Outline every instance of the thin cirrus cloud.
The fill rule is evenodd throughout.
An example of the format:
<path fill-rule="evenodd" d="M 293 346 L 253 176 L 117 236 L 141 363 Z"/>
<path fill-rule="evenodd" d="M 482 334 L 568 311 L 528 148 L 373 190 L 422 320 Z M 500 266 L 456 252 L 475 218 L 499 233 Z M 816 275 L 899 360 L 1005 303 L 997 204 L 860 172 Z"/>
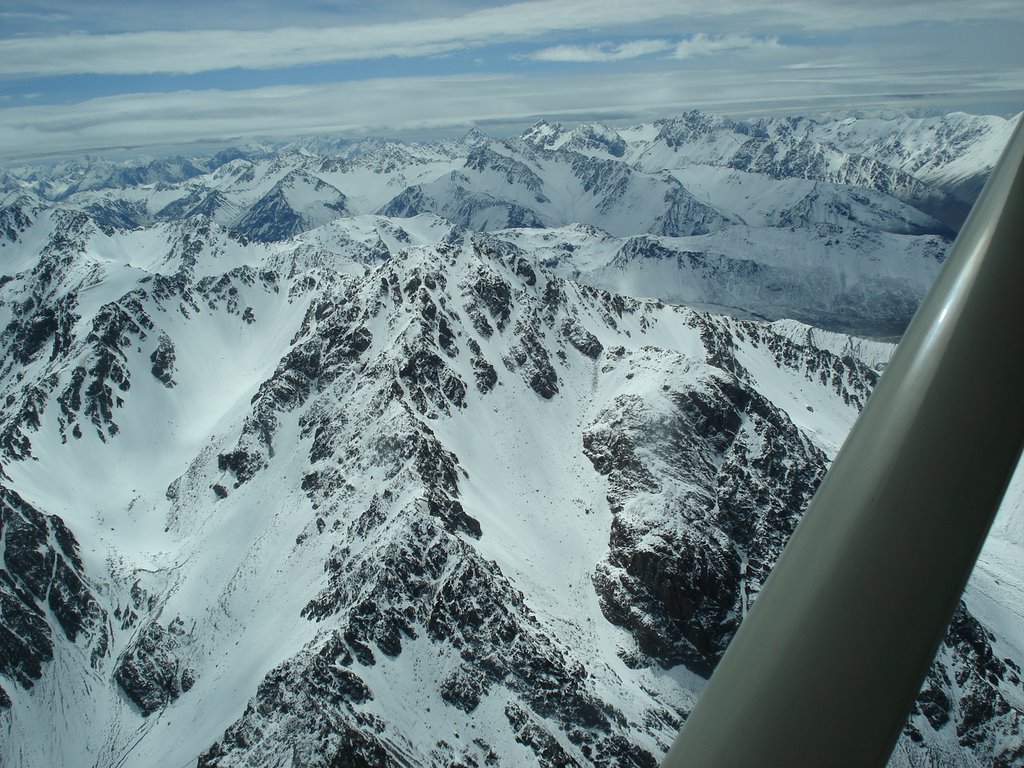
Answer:
<path fill-rule="evenodd" d="M 548 47 L 532 53 L 525 57 L 535 61 L 571 63 L 589 63 L 622 61 L 665 52 L 673 49 L 674 45 L 668 40 L 649 39 L 651 40 L 636 40 L 621 44 L 601 43 L 586 45 L 560 45 Z"/>
<path fill-rule="evenodd" d="M 593 3 L 580 0 L 534 0 L 469 11 L 458 15 L 318 28 L 292 26 L 255 30 L 212 29 L 185 31 L 143 31 L 114 34 L 71 34 L 0 39 L 0 72 L 7 76 L 46 76 L 76 74 L 132 75 L 162 73 L 189 74 L 238 68 L 264 70 L 333 62 L 435 56 L 465 49 L 533 39 L 544 36 L 680 18 L 686 7 L 667 0 L 640 0 L 628 6 L 619 2 Z"/>
<path fill-rule="evenodd" d="M 737 34 L 728 34 L 720 36 L 713 36 L 699 32 L 690 38 L 677 43 L 671 57 L 679 60 L 700 56 L 728 52 L 756 52 L 781 51 L 784 47 L 776 37 L 753 37 Z"/>
<path fill-rule="evenodd" d="M 618 44 L 607 42 L 584 45 L 557 45 L 538 50 L 525 57 L 535 61 L 559 63 L 598 63 L 623 61 L 658 54 L 668 54 L 669 58 L 680 60 L 719 53 L 743 53 L 773 51 L 780 51 L 785 47 L 774 37 L 753 37 L 737 34 L 711 35 L 704 33 L 698 33 L 676 42 L 663 39 L 641 39 Z"/>
<path fill-rule="evenodd" d="M 1024 31 L 1024 6 L 1017 0 L 856 0 L 779 0 L 769 5 L 753 0 L 601 0 L 436 0 L 429 4 L 408 2 L 352 5 L 318 0 L 293 0 L 284 13 L 270 0 L 252 3 L 244 29 L 232 28 L 232 14 L 200 14 L 201 0 L 180 0 L 188 14 L 157 0 L 136 0 L 127 14 L 90 14 L 72 0 L 47 0 L 46 10 L 13 0 L 0 14 L 0 67 L 0 160 L 123 147 L 163 146 L 316 133 L 457 130 L 476 124 L 495 130 L 518 130 L 541 116 L 563 120 L 644 120 L 695 108 L 749 113 L 767 110 L 888 106 L 912 96 L 916 105 L 1015 113 L 1024 96 L 1019 40 Z M 204 18 L 205 29 L 185 31 L 183 18 Z M 125 0 L 101 0 L 114 10 Z"/>
<path fill-rule="evenodd" d="M 0 21 L 20 21 L 43 22 L 60 22 L 67 21 L 71 18 L 68 14 L 59 12 L 14 11 L 0 11 Z"/>

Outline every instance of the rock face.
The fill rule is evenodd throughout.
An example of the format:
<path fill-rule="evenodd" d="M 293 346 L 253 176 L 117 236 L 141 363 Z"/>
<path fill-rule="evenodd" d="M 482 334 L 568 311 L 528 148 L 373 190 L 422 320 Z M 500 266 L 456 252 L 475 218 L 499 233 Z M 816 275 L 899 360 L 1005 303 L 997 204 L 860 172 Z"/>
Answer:
<path fill-rule="evenodd" d="M 189 690 L 195 682 L 195 672 L 180 658 L 179 651 L 186 633 L 181 618 L 177 618 L 166 628 L 155 622 L 146 625 L 119 659 L 114 668 L 114 679 L 129 698 L 137 705 L 144 716 L 153 714 Z"/>
<path fill-rule="evenodd" d="M 893 348 L 788 322 L 756 323 L 567 280 L 564 260 L 581 241 L 616 254 L 615 238 L 592 228 L 486 233 L 463 231 L 429 216 L 394 222 L 376 216 L 333 222 L 269 245 L 257 230 L 241 238 L 203 214 L 126 234 L 78 210 L 21 208 L 10 220 L 11 276 L 0 287 L 0 398 L 0 712 L 3 765 L 398 766 L 656 766 L 753 601 Z M 1008 532 L 984 555 L 893 756 L 892 766 L 1024 766 L 1022 651 L 1014 607 L 1024 589 L 1015 568 L 1021 545 Z M 488 179 L 532 196 L 549 196 L 541 169 L 574 164 L 592 203 L 645 188 L 645 175 L 618 167 L 633 149 L 622 135 L 541 126 L 517 145 L 467 141 L 459 183 L 468 190 Z M 680 197 L 680 225 L 714 238 L 725 224 Z M 374 156 L 382 174 L 430 165 L 395 147 Z M 668 235 L 631 233 L 640 260 L 662 260 Z M 235 158 L 219 169 L 220 181 L 258 177 L 261 164 Z M 715 132 L 693 119 L 669 138 L 692 147 Z M 331 174 L 369 165 L 338 159 Z"/>
<path fill-rule="evenodd" d="M 999 658 L 994 652 L 992 643 L 995 639 L 961 603 L 954 616 L 947 636 L 931 669 L 904 733 L 912 742 L 920 743 L 928 731 L 945 731 L 948 740 L 962 747 L 974 747 L 984 744 L 991 753 L 991 764 L 995 766 L 1017 766 L 1024 760 L 1024 720 L 1021 709 L 1007 701 L 1015 698 L 1020 685 L 1020 667 L 1013 660 Z"/>
<path fill-rule="evenodd" d="M 348 213 L 345 195 L 318 177 L 296 171 L 289 174 L 276 183 L 272 189 L 251 207 L 234 228 L 236 232 L 254 240 L 266 242 L 283 240 Z M 199 209 L 194 209 L 189 213 L 205 213 L 210 210 L 210 202 L 207 198 Z"/>
<path fill-rule="evenodd" d="M 108 661 L 110 637 L 106 613 L 98 602 L 86 580 L 77 540 L 59 517 L 43 514 L 6 486 L 0 486 L 0 540 L 4 544 L 0 581 L 0 670 L 5 682 L 30 690 L 44 674 L 44 666 L 54 658 L 54 645 L 65 641 L 81 649 L 93 669 Z M 3 690 L 0 708 L 11 708 L 10 694 Z"/>
<path fill-rule="evenodd" d="M 709 676 L 796 523 L 793 511 L 803 509 L 825 470 L 826 457 L 802 436 L 788 418 L 768 401 L 730 377 L 711 376 L 697 389 L 663 391 L 657 408 L 640 397 L 620 397 L 600 416 L 600 426 L 584 433 L 584 447 L 596 470 L 609 477 L 609 502 L 613 516 L 609 555 L 597 568 L 594 579 L 605 617 L 632 632 L 640 650 L 666 668 L 682 664 L 703 676 Z"/>

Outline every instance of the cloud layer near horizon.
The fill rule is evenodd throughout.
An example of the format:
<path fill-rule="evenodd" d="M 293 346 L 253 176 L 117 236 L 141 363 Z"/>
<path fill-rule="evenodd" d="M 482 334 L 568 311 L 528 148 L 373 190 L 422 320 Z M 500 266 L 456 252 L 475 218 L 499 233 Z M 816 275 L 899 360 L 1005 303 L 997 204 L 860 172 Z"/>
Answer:
<path fill-rule="evenodd" d="M 10 31 L 0 35 L 0 161 L 34 154 L 316 132 L 395 130 L 520 121 L 540 115 L 635 118 L 659 116 L 688 107 L 734 109 L 847 103 L 851 108 L 908 101 L 955 108 L 985 102 L 1010 104 L 1024 95 L 1024 59 L 1016 42 L 1024 29 L 1024 9 L 1006 0 L 904 2 L 783 0 L 768 7 L 750 0 L 722 0 L 712 5 L 663 0 L 612 2 L 545 0 L 485 5 L 459 0 L 434 0 L 417 5 L 418 18 L 385 3 L 357 9 L 349 2 L 296 3 L 286 17 L 249 14 L 246 29 L 232 28 L 230 16 L 194 15 L 209 22 L 203 29 L 174 29 L 166 8 L 123 6 L 146 21 L 113 34 L 108 27 L 112 12 L 90 19 L 74 3 L 52 0 L 43 6 L 10 7 L 0 14 Z M 106 0 L 108 12 L 119 0 Z"/>
<path fill-rule="evenodd" d="M 242 141 L 302 134 L 337 133 L 363 135 L 378 132 L 409 132 L 468 127 L 475 124 L 513 125 L 547 116 L 562 120 L 611 119 L 651 120 L 681 111 L 696 100 L 713 110 L 734 112 L 739 108 L 766 111 L 795 109 L 793 80 L 760 82 L 756 98 L 751 94 L 747 76 L 739 72 L 705 81 L 698 87 L 681 80 L 668 81 L 656 72 L 592 78 L 572 76 L 525 79 L 509 75 L 469 75 L 438 78 L 391 78 L 312 86 L 284 86 L 249 90 L 135 94 L 94 99 L 77 105 L 73 112 L 59 106 L 43 105 L 0 110 L 0 145 L 34 157 L 42 145 L 51 153 L 174 145 L 187 136 L 191 142 Z M 901 105 L 887 97 L 892 89 L 881 75 L 855 88 L 843 83 L 842 73 L 826 79 L 817 71 L 805 84 L 805 106 L 842 107 L 845 99 L 892 109 Z M 977 94 L 980 83 L 964 85 L 965 91 Z"/>

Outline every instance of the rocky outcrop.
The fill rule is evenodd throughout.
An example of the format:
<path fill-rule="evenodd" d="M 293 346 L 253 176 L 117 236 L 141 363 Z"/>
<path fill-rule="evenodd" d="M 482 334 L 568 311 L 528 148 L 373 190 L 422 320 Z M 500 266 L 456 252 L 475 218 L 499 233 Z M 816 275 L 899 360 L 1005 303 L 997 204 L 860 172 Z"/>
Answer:
<path fill-rule="evenodd" d="M 173 377 L 175 361 L 175 348 L 173 343 L 166 333 L 161 333 L 157 346 L 149 356 L 152 363 L 151 374 L 168 388 L 172 388 L 175 384 Z"/>
<path fill-rule="evenodd" d="M 195 672 L 187 664 L 188 631 L 180 617 L 176 617 L 166 628 L 155 621 L 145 625 L 118 659 L 114 669 L 114 678 L 125 694 L 139 709 L 143 716 L 151 715 L 190 690 L 195 682 Z"/>
<path fill-rule="evenodd" d="M 1024 765 L 1024 711 L 1018 704 L 1024 691 L 1019 665 L 1011 659 L 1000 659 L 993 649 L 994 636 L 960 603 L 904 731 L 904 737 L 923 747 L 926 753 L 939 753 L 927 746 L 929 742 L 942 740 L 943 735 L 954 735 L 955 743 L 970 750 L 990 755 L 991 765 L 1005 768 Z"/>
<path fill-rule="evenodd" d="M 339 636 L 333 635 L 315 651 L 310 649 L 275 669 L 263 679 L 241 719 L 225 732 L 224 737 L 199 756 L 199 767 L 254 765 L 252 732 L 259 731 L 267 744 L 292 742 L 290 754 L 304 765 L 344 766 L 348 768 L 371 768 L 388 765 L 408 765 L 380 736 L 386 724 L 377 717 L 358 711 L 357 706 L 373 699 L 372 693 L 358 676 L 349 669 L 354 660 Z M 297 732 L 304 734 L 301 743 L 295 743 L 292 735 Z"/>
<path fill-rule="evenodd" d="M 106 613 L 97 600 L 85 576 L 77 540 L 59 517 L 42 513 L 11 489 L 0 485 L 0 541 L 3 558 L 0 570 L 0 674 L 24 689 L 30 689 L 43 674 L 43 666 L 54 658 L 54 643 L 67 642 L 82 647 L 94 668 L 109 654 L 110 637 Z M 11 706 L 10 696 L 5 692 L 0 703 L 0 709 Z"/>
<path fill-rule="evenodd" d="M 583 448 L 597 471 L 609 478 L 608 500 L 613 516 L 608 558 L 598 567 L 594 580 L 606 618 L 632 632 L 642 656 L 630 658 L 632 664 L 644 663 L 644 654 L 666 668 L 682 663 L 701 676 L 709 675 L 778 555 L 824 471 L 825 457 L 805 440 L 784 414 L 732 377 L 709 369 L 699 382 L 682 390 L 668 385 L 655 396 L 620 396 L 583 435 Z M 642 357 L 628 356 L 615 366 L 642 365 Z"/>

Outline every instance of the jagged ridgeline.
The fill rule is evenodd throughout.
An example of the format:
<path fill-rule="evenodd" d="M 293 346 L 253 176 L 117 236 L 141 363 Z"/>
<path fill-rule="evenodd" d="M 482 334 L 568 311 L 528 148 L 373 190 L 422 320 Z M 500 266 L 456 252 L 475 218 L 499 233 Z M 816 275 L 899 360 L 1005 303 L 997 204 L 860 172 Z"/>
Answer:
<path fill-rule="evenodd" d="M 905 169 L 928 159 L 880 138 L 881 127 L 779 121 L 748 124 L 694 115 L 629 131 L 540 125 L 519 139 L 497 143 L 478 135 L 433 147 L 372 146 L 348 157 L 295 147 L 270 156 L 165 162 L 180 178 L 88 182 L 102 175 L 57 170 L 8 196 L 0 215 L 0 397 L 0 764 L 16 766 L 656 766 L 750 605 L 892 352 L 892 346 L 772 317 L 833 316 L 850 325 L 898 327 L 940 262 L 949 239 L 932 215 L 895 208 L 926 195 L 900 175 L 890 190 L 822 178 L 839 138 Z M 891 766 L 1024 766 L 1021 491 L 1016 485 L 900 740 Z M 819 201 L 845 190 L 851 214 L 840 223 L 821 221 Z M 815 195 L 801 223 L 775 209 L 795 190 Z M 742 181 L 753 198 L 741 224 L 722 191 Z M 649 296 L 672 277 L 697 308 Z M 691 160 L 714 146 L 718 160 L 675 167 L 669 158 L 686 147 Z M 797 282 L 786 292 L 754 290 L 769 275 Z M 667 203 L 649 218 L 629 218 L 653 199 Z M 879 297 L 878 273 L 906 292 Z M 902 147 L 913 147 L 915 125 L 901 122 Z M 780 147 L 809 147 L 799 164 Z M 742 301 L 730 316 L 706 310 Z M 820 271 L 803 269 L 821 248 Z M 941 125 L 974 127 L 963 115 Z M 581 184 L 560 201 L 555 190 Z"/>
<path fill-rule="evenodd" d="M 1014 125 L 1012 120 L 956 114 L 927 119 L 815 121 L 801 117 L 740 121 L 693 112 L 672 120 L 620 129 L 591 124 L 569 129 L 541 122 L 515 139 L 493 140 L 474 130 L 460 140 L 426 144 L 308 140 L 278 147 L 263 145 L 201 157 L 114 163 L 95 158 L 44 168 L 14 168 L 0 176 L 3 210 L 0 232 L 12 239 L 35 207 L 54 203 L 86 213 L 101 227 L 122 231 L 203 216 L 251 242 L 278 243 L 308 234 L 309 246 L 335 250 L 345 239 L 363 260 L 380 258 L 400 245 L 372 225 L 372 215 L 418 222 L 437 216 L 458 229 L 501 232 L 532 252 L 543 253 L 549 268 L 573 280 L 632 295 L 645 295 L 752 318 L 794 318 L 821 327 L 869 336 L 899 337 Z"/>

